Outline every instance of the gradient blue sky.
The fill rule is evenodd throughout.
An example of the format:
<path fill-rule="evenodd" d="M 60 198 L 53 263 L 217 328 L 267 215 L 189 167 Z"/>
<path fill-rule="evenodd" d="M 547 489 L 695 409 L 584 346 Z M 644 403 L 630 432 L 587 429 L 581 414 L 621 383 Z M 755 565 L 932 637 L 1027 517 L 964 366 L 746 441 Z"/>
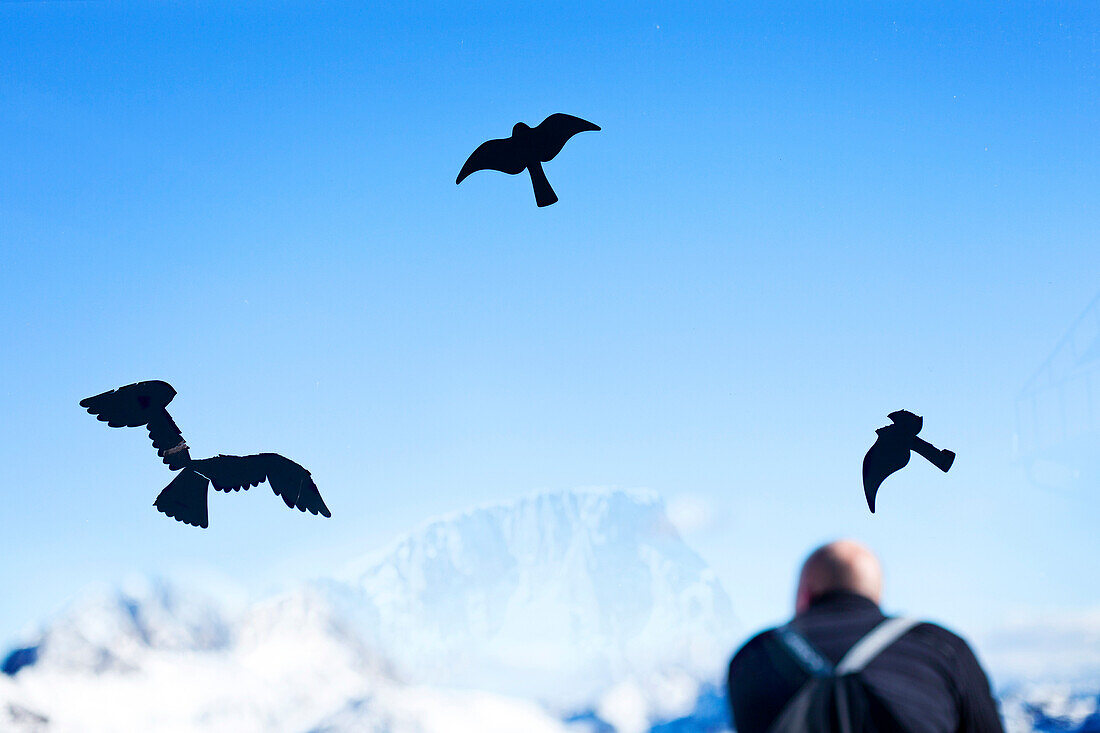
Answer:
<path fill-rule="evenodd" d="M 496 3 L 381 8 L 341 2 L 216 3 L 0 2 L 0 338 L 0 466 L 0 641 L 11 640 L 86 585 L 140 572 L 218 577 L 259 593 L 336 566 L 434 514 L 541 490 L 593 486 L 645 487 L 704 508 L 711 521 L 688 537 L 723 580 L 748 631 L 788 613 L 796 563 L 817 541 L 852 534 L 880 550 L 888 570 L 887 605 L 977 631 L 1017 608 L 1072 608 L 1100 603 L 1096 487 L 1056 492 L 1029 485 L 1012 453 L 1017 392 L 1100 287 L 1100 14 L 1091 3 L 940 4 Z M 165 519 L 150 504 L 170 478 L 140 430 L 108 430 L 77 407 L 78 399 L 128 382 L 167 379 L 180 393 L 170 408 L 197 456 L 277 450 L 310 468 L 334 514 L 329 522 L 288 511 L 266 490 L 211 498 L 211 528 L 204 532 Z M 478 142 L 561 110 L 595 121 L 604 131 L 577 136 L 546 169 L 561 203 L 537 210 L 527 179 L 483 172 L 455 187 L 456 171 Z M 960 455 L 948 476 L 918 460 L 884 487 L 877 516 L 867 513 L 859 480 L 861 458 L 888 412 L 904 407 L 925 415 L 927 439 Z"/>

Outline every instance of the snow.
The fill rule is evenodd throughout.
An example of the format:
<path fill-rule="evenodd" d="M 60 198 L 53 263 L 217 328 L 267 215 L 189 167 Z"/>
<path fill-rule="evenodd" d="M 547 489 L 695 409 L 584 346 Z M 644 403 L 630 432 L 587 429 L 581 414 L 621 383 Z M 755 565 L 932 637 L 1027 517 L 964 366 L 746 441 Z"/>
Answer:
<path fill-rule="evenodd" d="M 460 730 L 446 721 L 455 720 L 482 730 L 503 730 L 512 723 L 530 731 L 563 731 L 563 726 L 532 703 L 508 700 L 488 693 L 472 695 L 402 685 L 386 673 L 385 666 L 332 611 L 323 598 L 309 593 L 293 593 L 257 604 L 239 622 L 232 643 L 216 646 L 201 645 L 188 649 L 155 643 L 161 630 L 146 636 L 147 643 L 136 642 L 132 628 L 115 611 L 126 604 L 95 601 L 74 608 L 63 620 L 63 636 L 51 628 L 45 636 L 53 648 L 48 664 L 26 667 L 0 687 L 0 700 L 49 716 L 50 731 L 241 731 L 374 730 L 422 732 Z M 100 630 L 122 650 L 107 649 L 110 658 L 125 660 L 125 664 L 87 664 L 87 640 L 67 632 L 73 625 Z M 77 653 L 56 649 L 57 641 L 74 642 Z M 169 629 L 180 626 L 179 618 L 161 617 Z"/>
<path fill-rule="evenodd" d="M 507 504 L 480 507 L 428 523 L 385 549 L 353 562 L 343 577 L 322 579 L 252 605 L 240 614 L 228 614 L 211 601 L 158 580 L 119 590 L 88 592 L 27 643 L 39 650 L 38 660 L 11 677 L 0 676 L 0 708 L 17 731 L 47 724 L 50 731 L 158 730 L 251 731 L 577 731 L 560 720 L 561 711 L 584 705 L 622 679 L 641 680 L 621 689 L 618 711 L 642 727 L 653 711 L 690 708 L 696 675 L 713 674 L 724 661 L 737 632 L 728 598 L 709 569 L 679 538 L 656 495 L 643 492 L 589 491 L 538 495 Z"/>
<path fill-rule="evenodd" d="M 394 543 L 388 550 L 357 562 L 343 579 L 323 585 L 328 593 L 342 603 L 368 640 L 397 665 L 403 677 L 430 684 L 484 689 L 537 700 L 562 709 L 586 700 L 624 677 L 657 669 L 685 669 L 706 676 L 723 666 L 739 633 L 729 599 L 712 571 L 680 538 L 655 493 L 586 491 L 537 495 L 505 505 L 481 507 L 431 523 Z"/>
<path fill-rule="evenodd" d="M 1100 685 L 1094 684 L 1087 688 L 1079 688 L 1063 683 L 1032 683 L 1013 688 L 1001 695 L 1001 707 L 1007 733 L 1029 733 L 1036 731 L 1084 732 L 1100 730 Z"/>
<path fill-rule="evenodd" d="M 466 731 L 560 733 L 723 730 L 728 719 L 722 671 L 743 631 L 737 627 L 729 598 L 707 566 L 681 539 L 657 496 L 648 492 L 580 491 L 530 496 L 505 504 L 483 506 L 426 523 L 385 548 L 352 561 L 341 575 L 318 580 L 231 612 L 199 594 L 163 581 L 145 581 L 118 589 L 88 591 L 22 646 L 36 650 L 13 676 L 0 674 L 0 730 L 27 733 L 42 731 L 214 731 L 448 733 Z M 980 648 L 1002 693 L 1003 710 L 1010 733 L 1100 731 L 1100 614 L 1082 611 L 1020 616 L 983 640 Z"/>

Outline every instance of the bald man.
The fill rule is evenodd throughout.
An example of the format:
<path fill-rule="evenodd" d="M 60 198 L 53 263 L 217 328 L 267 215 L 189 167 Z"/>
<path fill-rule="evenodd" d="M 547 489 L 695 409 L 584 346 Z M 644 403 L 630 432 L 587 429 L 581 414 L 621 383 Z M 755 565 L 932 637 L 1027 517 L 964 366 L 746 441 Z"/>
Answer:
<path fill-rule="evenodd" d="M 858 682 L 868 695 L 872 720 L 888 720 L 877 728 L 922 733 L 1001 733 L 1003 729 L 986 676 L 968 645 L 952 632 L 930 623 L 906 624 L 903 620 L 881 627 L 886 618 L 878 606 L 882 590 L 882 572 L 877 558 L 865 547 L 848 539 L 818 547 L 805 561 L 799 579 L 793 620 L 787 626 L 763 632 L 746 643 L 731 661 L 728 681 L 730 702 L 736 733 L 765 733 L 781 715 L 790 716 L 788 704 L 814 675 L 830 674 L 852 648 L 879 627 L 879 643 L 862 644 L 864 650 L 877 649 L 858 673 Z M 823 721 L 820 730 L 830 730 L 829 721 Z M 891 627 L 894 633 L 880 633 Z"/>

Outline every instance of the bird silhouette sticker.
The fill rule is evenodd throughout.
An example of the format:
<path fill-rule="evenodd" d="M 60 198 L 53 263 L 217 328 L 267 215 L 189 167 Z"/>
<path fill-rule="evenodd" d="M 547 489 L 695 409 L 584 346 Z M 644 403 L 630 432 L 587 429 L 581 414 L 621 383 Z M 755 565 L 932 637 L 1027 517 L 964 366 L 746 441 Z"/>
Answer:
<path fill-rule="evenodd" d="M 530 175 L 538 207 L 545 207 L 557 202 L 558 198 L 545 175 L 541 164 L 551 161 L 562 149 L 567 141 L 575 134 L 586 131 L 600 131 L 600 127 L 583 119 L 566 114 L 558 113 L 550 115 L 534 129 L 522 122 L 514 125 L 511 136 L 503 139 L 493 139 L 481 144 L 466 161 L 456 179 L 456 184 L 460 184 L 469 174 L 482 170 L 496 170 L 512 175 L 518 174 L 526 169 Z"/>
<path fill-rule="evenodd" d="M 268 481 L 275 494 L 281 497 L 288 507 L 327 517 L 331 516 L 309 472 L 298 464 L 278 454 L 266 453 L 244 456 L 222 455 L 204 459 L 193 459 L 179 429 L 165 408 L 177 394 L 170 385 L 162 381 L 145 381 L 129 385 L 82 400 L 79 405 L 111 427 L 146 427 L 159 457 L 172 470 L 183 470 L 156 498 L 154 505 L 159 511 L 181 522 L 204 528 L 208 527 L 207 493 L 210 483 L 219 491 L 238 491 Z"/>
<path fill-rule="evenodd" d="M 885 478 L 909 464 L 911 451 L 916 452 L 945 473 L 950 469 L 955 458 L 955 453 L 949 450 L 941 450 L 917 436 L 923 426 L 923 418 L 905 410 L 889 413 L 892 424 L 876 430 L 878 437 L 864 458 L 862 471 L 865 494 L 870 511 L 874 514 L 877 493 Z"/>

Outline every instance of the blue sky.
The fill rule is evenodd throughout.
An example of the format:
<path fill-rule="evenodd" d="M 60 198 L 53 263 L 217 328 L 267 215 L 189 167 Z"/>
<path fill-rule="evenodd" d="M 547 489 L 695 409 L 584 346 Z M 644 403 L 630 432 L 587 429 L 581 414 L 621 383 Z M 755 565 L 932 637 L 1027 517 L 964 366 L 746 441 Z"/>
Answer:
<path fill-rule="evenodd" d="M 0 640 L 13 638 L 86 585 L 138 573 L 209 575 L 261 592 L 329 569 L 437 513 L 541 490 L 593 486 L 645 487 L 704 506 L 711 521 L 688 538 L 721 575 L 748 630 L 788 613 L 796 564 L 815 543 L 842 534 L 864 539 L 884 555 L 888 606 L 977 630 L 1016 608 L 1094 606 L 1098 599 L 1097 486 L 1056 491 L 1029 484 L 1012 452 L 1014 401 L 1021 387 L 1100 288 L 1100 14 L 1087 3 L 1020 3 L 956 8 L 898 3 L 683 4 L 454 4 L 385 9 L 343 2 L 224 3 L 0 2 L 0 330 L 6 354 L 0 364 L 0 462 L 7 470 L 0 502 Z M 197 456 L 277 450 L 311 469 L 334 516 L 329 522 L 287 511 L 267 490 L 211 498 L 211 528 L 204 532 L 169 521 L 150 506 L 171 475 L 156 461 L 141 430 L 108 430 L 77 407 L 80 398 L 144 378 L 169 380 L 180 393 L 170 408 Z M 456 188 L 453 177 L 476 144 L 561 110 L 597 122 L 604 130 L 575 137 L 545 169 L 561 203 L 538 210 L 527 178 L 480 172 Z M 960 455 L 947 476 L 917 460 L 883 487 L 877 516 L 865 511 L 859 463 L 887 412 L 904 407 L 925 415 L 925 438 Z"/>

